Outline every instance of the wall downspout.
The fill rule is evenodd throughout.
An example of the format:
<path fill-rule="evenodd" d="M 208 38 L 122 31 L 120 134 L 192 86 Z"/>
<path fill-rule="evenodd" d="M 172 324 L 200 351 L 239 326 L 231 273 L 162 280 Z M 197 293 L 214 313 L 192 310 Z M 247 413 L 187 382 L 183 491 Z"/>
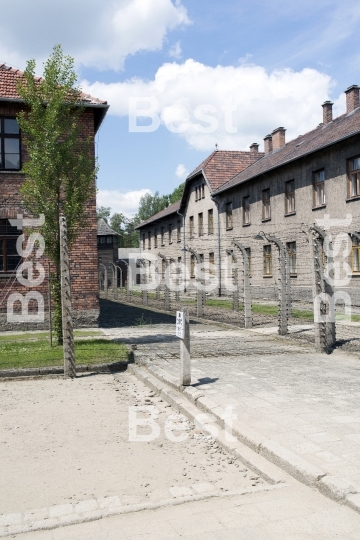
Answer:
<path fill-rule="evenodd" d="M 182 217 L 183 233 L 183 263 L 185 266 L 186 269 L 186 254 L 185 247 L 186 243 L 185 228 L 185 216 L 179 212 L 179 209 L 176 213 Z M 186 271 L 184 274 L 184 293 L 186 293 Z"/>
<path fill-rule="evenodd" d="M 221 238 L 220 219 L 219 204 L 217 200 L 212 196 L 211 195 L 211 199 L 215 202 L 217 209 L 217 217 L 218 239 L 218 257 L 217 255 L 218 262 L 217 266 L 218 270 L 218 277 L 219 281 L 218 290 L 218 296 L 221 297 L 221 285 L 222 281 L 221 262 Z"/>

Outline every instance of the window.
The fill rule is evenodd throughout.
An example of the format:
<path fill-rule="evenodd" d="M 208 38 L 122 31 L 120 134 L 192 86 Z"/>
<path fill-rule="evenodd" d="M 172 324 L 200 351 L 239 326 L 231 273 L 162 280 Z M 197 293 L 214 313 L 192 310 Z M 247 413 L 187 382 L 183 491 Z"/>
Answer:
<path fill-rule="evenodd" d="M 314 206 L 316 207 L 325 205 L 325 193 L 324 189 L 325 179 L 325 170 L 321 170 L 314 173 Z"/>
<path fill-rule="evenodd" d="M 264 275 L 267 276 L 271 276 L 272 274 L 272 262 L 271 249 L 271 245 L 267 245 L 263 247 L 264 265 Z"/>
<path fill-rule="evenodd" d="M 247 197 L 243 197 L 243 201 L 242 205 L 243 209 L 243 225 L 247 225 L 250 224 L 250 209 L 249 196 L 245 196 Z"/>
<path fill-rule="evenodd" d="M 267 220 L 271 219 L 270 197 L 270 189 L 266 189 L 262 191 L 262 201 L 263 207 L 262 218 L 263 220 Z"/>
<path fill-rule="evenodd" d="M 17 239 L 22 232 L 18 230 L 16 226 L 11 226 L 9 219 L 0 219 L 0 272 L 9 272 L 14 271 L 17 267 L 21 260 L 21 256 L 17 253 L 16 244 Z"/>
<path fill-rule="evenodd" d="M 215 275 L 216 271 L 215 266 L 215 257 L 214 252 L 210 252 L 212 253 L 209 253 L 209 271 L 210 275 Z"/>
<path fill-rule="evenodd" d="M 0 120 L 0 170 L 20 170 L 21 166 L 20 159 L 20 131 L 19 126 L 15 118 L 10 118 L 2 117 Z"/>
<path fill-rule="evenodd" d="M 154 231 L 154 248 L 157 248 L 158 247 L 157 242 L 157 238 L 158 232 L 156 228 Z"/>
<path fill-rule="evenodd" d="M 161 268 L 162 277 L 164 280 L 166 269 L 166 263 L 164 259 L 162 259 L 162 270 Z"/>
<path fill-rule="evenodd" d="M 172 224 L 169 224 L 168 227 L 169 240 L 169 244 L 173 243 L 172 242 Z"/>
<path fill-rule="evenodd" d="M 190 238 L 193 238 L 194 236 L 194 218 L 192 215 L 189 219 L 190 231 Z"/>
<path fill-rule="evenodd" d="M 164 227 L 161 227 L 161 245 L 164 246 Z"/>
<path fill-rule="evenodd" d="M 195 190 L 195 201 L 198 201 L 199 197 L 198 196 L 198 187 L 196 187 Z"/>
<path fill-rule="evenodd" d="M 203 213 L 199 213 L 198 216 L 198 232 L 199 236 L 202 236 L 203 234 Z"/>
<path fill-rule="evenodd" d="M 211 210 L 208 210 L 208 234 L 213 234 L 214 232 L 214 226 L 213 213 L 213 209 L 209 209 Z"/>
<path fill-rule="evenodd" d="M 251 248 L 245 248 L 245 252 L 246 252 L 248 258 L 249 268 L 249 275 L 251 275 Z"/>
<path fill-rule="evenodd" d="M 195 255 L 192 254 L 191 256 L 190 263 L 190 277 L 193 278 L 195 277 Z"/>
<path fill-rule="evenodd" d="M 205 198 L 205 187 L 204 183 L 201 187 L 202 197 L 203 198 Z"/>
<path fill-rule="evenodd" d="M 351 197 L 355 197 L 360 196 L 360 157 L 350 160 L 350 183 L 349 196 Z"/>
<path fill-rule="evenodd" d="M 355 273 L 360 273 L 360 242 L 358 238 L 353 236 L 352 239 L 352 272 Z"/>
<path fill-rule="evenodd" d="M 181 242 L 181 222 L 179 219 L 177 222 L 177 242 Z"/>
<path fill-rule="evenodd" d="M 148 249 L 151 249 L 151 231 L 148 231 Z"/>
<path fill-rule="evenodd" d="M 145 250 L 145 233 L 143 233 L 142 244 L 142 249 Z"/>
<path fill-rule="evenodd" d="M 296 242 L 290 242 L 286 244 L 288 256 L 289 266 L 289 270 L 290 274 L 296 274 Z"/>
<path fill-rule="evenodd" d="M 226 203 L 226 229 L 231 229 L 233 226 L 233 221 L 232 206 L 232 202 L 228 202 L 230 203 Z"/>
<path fill-rule="evenodd" d="M 107 236 L 106 238 L 106 242 L 109 246 L 109 244 L 113 245 L 113 237 L 111 236 Z"/>
<path fill-rule="evenodd" d="M 294 180 L 292 180 L 285 183 L 285 214 L 290 214 L 295 212 L 295 184 Z"/>

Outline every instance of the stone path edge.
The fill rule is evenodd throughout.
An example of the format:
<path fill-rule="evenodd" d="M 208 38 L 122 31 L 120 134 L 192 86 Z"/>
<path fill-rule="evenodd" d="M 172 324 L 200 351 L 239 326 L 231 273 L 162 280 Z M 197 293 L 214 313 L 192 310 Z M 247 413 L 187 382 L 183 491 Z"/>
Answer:
<path fill-rule="evenodd" d="M 0 380 L 3 379 L 23 377 L 32 377 L 52 375 L 60 375 L 64 373 L 64 366 L 54 366 L 52 367 L 44 367 L 32 368 L 14 369 L 0 370 Z M 128 361 L 123 362 L 105 363 L 101 363 L 85 365 L 77 365 L 75 370 L 79 373 L 89 372 L 106 373 L 110 373 L 126 371 L 128 366 Z"/>
<path fill-rule="evenodd" d="M 225 498 L 237 496 L 242 496 L 259 492 L 269 491 L 287 486 L 284 484 L 278 485 L 259 486 L 251 489 L 232 490 L 227 492 L 219 491 L 203 494 L 179 497 L 172 499 L 167 499 L 157 502 L 153 502 L 141 503 L 133 505 L 120 505 L 109 508 L 93 510 L 78 514 L 72 510 L 70 513 L 61 515 L 45 520 L 41 520 L 32 524 L 15 524 L 7 526 L 0 526 L 0 538 L 42 530 L 52 530 L 62 527 L 95 521 L 112 516 L 138 512 L 146 510 L 155 510 L 161 508 L 180 505 L 185 503 L 201 501 L 213 498 Z M 20 514 L 9 514 L 9 518 L 20 516 Z M 5 519 L 7 515 L 0 517 Z"/>
<path fill-rule="evenodd" d="M 231 443 L 225 441 L 220 438 L 217 442 L 230 452 L 235 454 L 242 462 L 272 484 L 286 480 L 279 478 L 279 468 L 307 486 L 317 489 L 321 493 L 336 502 L 347 506 L 360 513 L 360 495 L 347 479 L 336 477 L 314 465 L 287 448 L 253 430 L 250 426 L 238 421 L 233 421 L 232 433 L 243 447 L 240 451 L 233 448 Z M 145 355 L 134 352 L 135 365 L 129 366 L 129 369 L 149 387 L 158 392 L 160 396 L 190 419 L 194 421 L 195 416 L 201 412 L 208 414 L 214 418 L 217 424 L 224 428 L 224 421 L 222 417 L 225 410 L 192 386 L 188 387 L 181 387 L 177 380 L 162 369 L 152 365 L 151 359 Z M 243 460 L 240 452 L 245 450 L 251 451 L 253 455 L 245 454 Z M 266 466 L 270 465 L 277 466 L 269 472 Z M 259 457 L 264 461 L 258 462 Z M 191 410 L 192 406 L 196 410 Z M 204 427 L 206 431 L 206 423 Z"/>

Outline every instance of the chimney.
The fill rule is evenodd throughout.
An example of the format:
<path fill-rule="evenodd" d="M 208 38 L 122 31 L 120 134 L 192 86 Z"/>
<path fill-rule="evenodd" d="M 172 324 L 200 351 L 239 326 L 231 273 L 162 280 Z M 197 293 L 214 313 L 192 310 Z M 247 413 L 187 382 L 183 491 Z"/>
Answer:
<path fill-rule="evenodd" d="M 272 135 L 270 134 L 264 138 L 264 150 L 265 154 L 271 153 L 273 149 L 272 140 Z"/>
<path fill-rule="evenodd" d="M 355 85 L 351 85 L 345 92 L 346 96 L 346 112 L 349 113 L 356 109 L 359 105 L 359 86 Z"/>
<path fill-rule="evenodd" d="M 333 117 L 332 109 L 333 103 L 330 101 L 326 101 L 322 104 L 323 110 L 323 124 L 327 124 L 332 121 Z"/>
<path fill-rule="evenodd" d="M 250 150 L 252 154 L 257 154 L 259 150 L 259 145 L 258 143 L 254 143 L 250 146 Z"/>
<path fill-rule="evenodd" d="M 272 138 L 273 150 L 277 150 L 285 145 L 285 131 L 286 131 L 284 127 L 279 127 L 272 132 Z"/>

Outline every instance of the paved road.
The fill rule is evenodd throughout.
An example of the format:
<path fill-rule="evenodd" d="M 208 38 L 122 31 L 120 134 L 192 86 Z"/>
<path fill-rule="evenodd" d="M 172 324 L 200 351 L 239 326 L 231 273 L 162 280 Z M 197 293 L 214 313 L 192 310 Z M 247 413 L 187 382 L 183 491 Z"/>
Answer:
<path fill-rule="evenodd" d="M 341 351 L 336 351 L 330 355 L 317 354 L 309 343 L 294 339 L 262 334 L 254 330 L 230 330 L 213 325 L 196 325 L 191 328 L 192 366 L 193 384 L 216 403 L 223 406 L 232 405 L 239 419 L 260 433 L 286 447 L 332 475 L 346 479 L 360 492 L 360 359 L 355 355 Z M 124 329 L 119 335 L 116 329 L 106 331 L 113 336 L 121 336 L 128 343 L 134 343 L 139 351 L 152 356 L 153 364 L 163 368 L 171 375 L 179 376 L 179 343 L 173 335 L 174 329 L 173 323 Z"/>

